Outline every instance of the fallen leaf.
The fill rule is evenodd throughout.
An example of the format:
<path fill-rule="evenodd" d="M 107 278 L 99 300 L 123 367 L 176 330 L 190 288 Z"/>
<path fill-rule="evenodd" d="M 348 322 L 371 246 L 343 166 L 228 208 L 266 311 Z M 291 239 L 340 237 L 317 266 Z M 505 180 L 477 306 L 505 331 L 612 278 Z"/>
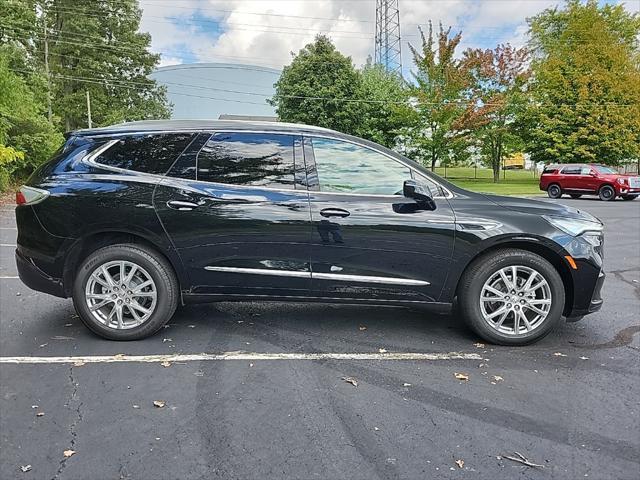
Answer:
<path fill-rule="evenodd" d="M 409 383 L 408 383 L 403 383 L 404 388 L 405 387 L 409 387 L 413 385 Z"/>
<path fill-rule="evenodd" d="M 486 346 L 485 344 L 481 343 L 475 343 L 474 346 L 478 348 L 485 348 Z"/>
<path fill-rule="evenodd" d="M 165 401 L 159 400 L 154 400 L 153 403 L 154 406 L 158 408 L 163 408 L 165 405 L 166 404 Z"/>
<path fill-rule="evenodd" d="M 40 407 L 37 405 L 32 405 L 31 407 L 32 409 L 36 409 Z"/>
<path fill-rule="evenodd" d="M 379 351 L 379 353 L 387 353 L 387 350 L 383 348 L 380 348 Z"/>
<path fill-rule="evenodd" d="M 455 372 L 454 375 L 456 379 L 463 381 L 467 381 L 469 380 L 469 376 L 468 374 L 460 373 Z"/>
<path fill-rule="evenodd" d="M 43 343 L 45 344 L 40 344 L 39 347 L 42 348 L 48 345 L 48 343 Z"/>
<path fill-rule="evenodd" d="M 195 325 L 188 325 L 188 328 L 195 328 Z"/>
<path fill-rule="evenodd" d="M 378 427 L 374 427 L 374 431 L 379 431 L 379 428 Z"/>
<path fill-rule="evenodd" d="M 73 326 L 73 323 L 68 323 L 63 326 L 65 327 L 69 327 Z"/>
<path fill-rule="evenodd" d="M 360 331 L 364 331 L 368 329 L 367 328 L 365 325 L 359 325 L 359 329 Z"/>
<path fill-rule="evenodd" d="M 171 363 L 168 361 L 163 361 L 162 363 L 161 361 L 161 366 L 165 367 L 166 368 L 171 366 Z"/>
<path fill-rule="evenodd" d="M 171 342 L 173 341 L 172 338 L 163 338 L 163 343 L 166 342 Z"/>
<path fill-rule="evenodd" d="M 251 363 L 250 362 L 249 367 L 253 367 L 254 365 L 255 364 Z"/>
<path fill-rule="evenodd" d="M 69 457 L 73 456 L 76 452 L 75 450 L 69 449 L 70 450 L 65 450 L 63 453 L 64 457 L 68 458 Z"/>
<path fill-rule="evenodd" d="M 72 364 L 76 367 L 79 367 L 85 365 L 86 362 L 82 361 L 77 361 Z"/>
<path fill-rule="evenodd" d="M 21 466 L 20 468 L 22 472 L 29 472 L 32 468 L 33 467 L 29 464 L 30 465 Z"/>
<path fill-rule="evenodd" d="M 355 387 L 359 386 L 358 385 L 358 383 L 356 379 L 352 377 L 342 377 L 342 380 L 353 385 Z"/>
<path fill-rule="evenodd" d="M 43 412 L 40 412 L 36 413 L 37 418 L 38 417 L 41 417 L 45 415 L 45 413 Z"/>
<path fill-rule="evenodd" d="M 555 356 L 562 357 L 567 357 L 567 355 L 559 352 L 556 352 L 552 354 Z"/>
<path fill-rule="evenodd" d="M 503 381 L 503 377 L 502 377 L 498 375 L 494 375 L 493 378 L 495 382 Z"/>
<path fill-rule="evenodd" d="M 134 410 L 135 409 L 139 409 L 141 407 L 138 405 L 133 405 Z"/>
<path fill-rule="evenodd" d="M 588 360 L 589 358 L 590 357 L 582 356 L 578 358 L 582 359 L 580 360 Z"/>
<path fill-rule="evenodd" d="M 464 463 L 466 463 L 461 459 L 455 461 L 456 464 L 460 469 L 464 467 Z"/>

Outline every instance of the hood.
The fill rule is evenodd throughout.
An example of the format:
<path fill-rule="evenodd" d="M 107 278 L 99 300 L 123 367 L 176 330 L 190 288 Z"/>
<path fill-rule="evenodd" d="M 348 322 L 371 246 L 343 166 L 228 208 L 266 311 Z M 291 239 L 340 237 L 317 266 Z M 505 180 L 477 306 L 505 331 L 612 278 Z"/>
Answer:
<path fill-rule="evenodd" d="M 501 207 L 526 214 L 560 216 L 583 219 L 593 221 L 600 221 L 599 219 L 584 211 L 572 207 L 549 201 L 544 201 L 522 198 L 482 194 L 485 198 Z"/>

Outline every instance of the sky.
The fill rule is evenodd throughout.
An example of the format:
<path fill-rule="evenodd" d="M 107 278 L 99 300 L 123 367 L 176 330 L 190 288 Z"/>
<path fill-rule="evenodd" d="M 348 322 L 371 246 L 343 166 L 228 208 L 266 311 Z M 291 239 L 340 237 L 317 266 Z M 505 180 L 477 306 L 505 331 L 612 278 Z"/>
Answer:
<path fill-rule="evenodd" d="M 350 56 L 357 67 L 363 65 L 374 50 L 375 12 L 376 0 L 138 0 L 143 11 L 140 30 L 152 34 L 152 51 L 161 54 L 161 66 L 206 62 L 239 63 L 281 68 L 291 62 L 291 52 L 297 52 L 321 33 L 328 35 L 343 54 Z M 562 0 L 399 0 L 401 24 L 403 69 L 406 74 L 411 66 L 411 55 L 407 44 L 420 45 L 418 26 L 426 26 L 430 19 L 436 26 L 440 21 L 445 28 L 452 26 L 452 32 L 462 31 L 461 51 L 469 47 L 490 48 L 498 44 L 507 42 L 517 46 L 523 45 L 527 38 L 527 19 L 546 8 L 563 4 Z M 640 0 L 600 0 L 600 3 L 622 3 L 630 12 L 640 12 Z"/>

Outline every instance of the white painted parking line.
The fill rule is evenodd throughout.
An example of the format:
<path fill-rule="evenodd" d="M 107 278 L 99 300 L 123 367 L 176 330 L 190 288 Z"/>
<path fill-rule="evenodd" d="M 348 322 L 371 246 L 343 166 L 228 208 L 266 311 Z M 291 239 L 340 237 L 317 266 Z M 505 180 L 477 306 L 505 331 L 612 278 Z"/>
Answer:
<path fill-rule="evenodd" d="M 17 230 L 17 227 L 0 227 L 0 230 Z"/>
<path fill-rule="evenodd" d="M 0 279 L 19 279 L 19 277 L 17 276 L 0 276 Z"/>
<path fill-rule="evenodd" d="M 14 248 L 18 246 L 15 244 L 0 244 L 0 247 L 14 247 Z"/>
<path fill-rule="evenodd" d="M 90 363 L 135 363 L 217 361 L 242 360 L 246 361 L 298 360 L 360 360 L 407 361 L 414 360 L 423 361 L 446 360 L 481 360 L 482 356 L 475 353 L 448 352 L 444 353 L 306 353 L 262 353 L 240 352 L 223 352 L 218 354 L 179 354 L 169 355 L 165 354 L 151 355 L 127 355 L 121 354 L 106 356 L 67 356 L 63 357 L 43 356 L 0 357 L 0 364 L 57 364 Z"/>

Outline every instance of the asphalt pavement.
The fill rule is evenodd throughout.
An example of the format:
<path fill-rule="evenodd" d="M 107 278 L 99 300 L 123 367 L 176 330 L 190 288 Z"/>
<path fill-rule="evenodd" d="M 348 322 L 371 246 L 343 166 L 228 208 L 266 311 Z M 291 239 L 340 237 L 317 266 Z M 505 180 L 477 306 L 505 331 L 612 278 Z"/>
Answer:
<path fill-rule="evenodd" d="M 604 309 L 578 323 L 566 324 L 537 344 L 519 348 L 485 346 L 456 318 L 413 309 L 383 307 L 258 303 L 224 303 L 181 308 L 167 328 L 143 341 L 120 343 L 99 339 L 81 325 L 70 301 L 28 290 L 17 278 L 13 255 L 16 234 L 13 208 L 0 206 L 0 357 L 108 357 L 97 362 L 0 364 L 0 478 L 5 479 L 337 479 L 459 479 L 639 479 L 640 468 L 640 201 L 561 200 L 600 217 L 606 224 Z M 442 353 L 442 359 L 388 360 L 358 358 L 358 354 L 378 353 Z M 232 359 L 189 357 L 163 364 L 147 357 L 154 354 L 197 354 L 239 351 Z M 308 356 L 315 353 L 343 354 L 313 359 Z M 269 359 L 254 354 L 292 354 Z M 147 361 L 124 361 L 120 354 Z M 456 374 L 468 375 L 468 380 L 457 380 Z M 458 359 L 452 352 L 467 354 Z"/>

